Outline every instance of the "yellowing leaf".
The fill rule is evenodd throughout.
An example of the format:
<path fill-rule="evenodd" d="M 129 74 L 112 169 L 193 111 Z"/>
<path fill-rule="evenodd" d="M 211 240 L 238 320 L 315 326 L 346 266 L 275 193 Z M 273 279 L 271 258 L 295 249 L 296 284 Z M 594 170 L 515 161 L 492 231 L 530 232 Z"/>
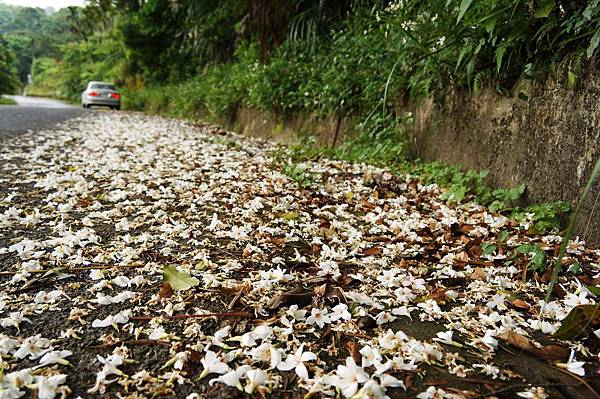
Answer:
<path fill-rule="evenodd" d="M 180 291 L 187 290 L 199 284 L 199 280 L 197 278 L 190 276 L 190 274 L 186 272 L 178 271 L 175 267 L 169 266 L 164 266 L 163 271 L 163 281 L 168 283 L 174 291 Z"/>
<path fill-rule="evenodd" d="M 299 214 L 296 212 L 287 212 L 289 213 L 282 214 L 280 217 L 284 219 L 289 221 L 293 220 L 297 220 L 299 218 Z"/>

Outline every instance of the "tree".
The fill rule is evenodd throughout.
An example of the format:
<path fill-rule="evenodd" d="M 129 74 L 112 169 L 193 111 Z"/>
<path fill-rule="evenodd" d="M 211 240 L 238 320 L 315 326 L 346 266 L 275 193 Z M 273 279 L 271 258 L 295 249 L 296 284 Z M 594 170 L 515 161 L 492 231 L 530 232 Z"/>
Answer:
<path fill-rule="evenodd" d="M 14 54 L 8 45 L 8 43 L 4 37 L 0 35 L 0 94 L 5 93 L 14 93 L 18 87 L 18 81 L 16 69 L 16 59 Z"/>

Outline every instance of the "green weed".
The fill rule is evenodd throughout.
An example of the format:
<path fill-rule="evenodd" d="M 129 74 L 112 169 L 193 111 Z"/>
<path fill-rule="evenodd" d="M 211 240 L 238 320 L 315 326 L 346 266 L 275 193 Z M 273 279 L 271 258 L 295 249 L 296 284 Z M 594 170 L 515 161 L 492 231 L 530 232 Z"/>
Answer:
<path fill-rule="evenodd" d="M 286 163 L 281 170 L 283 174 L 289 177 L 293 181 L 301 188 L 305 188 L 309 187 L 314 184 L 314 180 L 312 176 L 307 172 L 306 168 L 296 164 L 290 163 Z"/>

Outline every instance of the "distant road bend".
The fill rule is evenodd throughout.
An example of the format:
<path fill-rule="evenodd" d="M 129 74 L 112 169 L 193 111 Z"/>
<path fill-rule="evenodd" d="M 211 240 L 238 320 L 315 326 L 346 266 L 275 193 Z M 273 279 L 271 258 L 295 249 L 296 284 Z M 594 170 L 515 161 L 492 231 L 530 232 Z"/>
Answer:
<path fill-rule="evenodd" d="M 43 98 L 20 96 L 9 96 L 18 103 L 15 105 L 6 105 L 0 106 L 0 137 L 7 134 L 17 134 L 26 132 L 30 130 L 35 130 L 51 128 L 57 124 L 73 117 L 79 116 L 88 111 L 58 100 Z"/>

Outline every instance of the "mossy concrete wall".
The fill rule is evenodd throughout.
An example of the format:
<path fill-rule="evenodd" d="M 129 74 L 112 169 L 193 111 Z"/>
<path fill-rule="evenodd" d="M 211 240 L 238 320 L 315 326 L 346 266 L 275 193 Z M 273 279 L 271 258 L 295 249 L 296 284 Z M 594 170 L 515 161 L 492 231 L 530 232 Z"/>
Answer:
<path fill-rule="evenodd" d="M 334 115 L 324 119 L 312 114 L 282 114 L 246 108 L 240 108 L 236 113 L 233 120 L 229 123 L 227 127 L 245 135 L 264 138 L 285 144 L 294 144 L 306 138 L 313 138 L 321 145 L 335 146 L 343 141 L 353 122 L 348 118 Z"/>
<path fill-rule="evenodd" d="M 552 81 L 534 84 L 521 84 L 516 88 L 514 97 L 501 96 L 490 90 L 485 90 L 477 97 L 465 92 L 458 92 L 448 96 L 443 107 L 428 101 L 413 107 L 414 117 L 412 140 L 412 149 L 416 156 L 429 160 L 439 160 L 453 165 L 462 164 L 465 169 L 490 170 L 489 183 L 494 186 L 507 188 L 527 183 L 525 201 L 531 203 L 563 200 L 574 204 L 580 196 L 596 161 L 600 156 L 600 64 L 596 61 L 588 67 L 573 89 L 569 88 L 565 84 Z M 597 181 L 584 205 L 577 225 L 576 234 L 593 244 L 600 244 L 600 181 Z"/>

